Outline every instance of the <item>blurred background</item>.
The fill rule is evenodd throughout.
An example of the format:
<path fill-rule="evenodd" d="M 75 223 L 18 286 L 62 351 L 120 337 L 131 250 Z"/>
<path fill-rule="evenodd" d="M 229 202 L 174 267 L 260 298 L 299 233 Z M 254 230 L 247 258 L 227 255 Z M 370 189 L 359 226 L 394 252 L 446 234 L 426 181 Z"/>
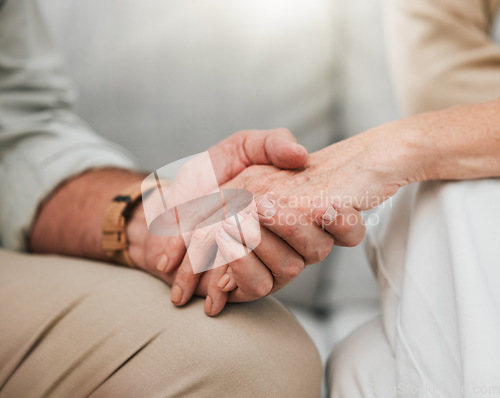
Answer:
<path fill-rule="evenodd" d="M 200 152 L 234 132 L 242 129 L 288 127 L 310 151 L 399 117 L 399 113 L 393 95 L 385 53 L 381 0 L 202 0 L 85 0 L 50 0 L 42 3 L 56 40 L 66 58 L 68 70 L 79 90 L 78 112 L 94 130 L 129 149 L 144 169 L 155 169 L 181 158 Z M 293 283 L 276 295 L 294 312 L 315 341 L 324 360 L 333 345 L 355 327 L 379 312 L 377 289 L 361 248 L 336 249 L 322 265 L 311 266 Z"/>

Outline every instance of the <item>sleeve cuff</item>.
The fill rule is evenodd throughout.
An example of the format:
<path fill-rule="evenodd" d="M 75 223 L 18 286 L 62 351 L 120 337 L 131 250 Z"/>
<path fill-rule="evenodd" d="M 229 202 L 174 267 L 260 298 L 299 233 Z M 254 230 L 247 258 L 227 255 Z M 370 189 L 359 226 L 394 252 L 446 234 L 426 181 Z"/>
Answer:
<path fill-rule="evenodd" d="M 97 141 L 76 143 L 61 149 L 47 157 L 42 161 L 35 162 L 27 157 L 30 153 L 23 153 L 23 157 L 11 157 L 11 162 L 3 161 L 0 170 L 0 184 L 4 187 L 2 195 L 2 204 L 0 208 L 0 246 L 13 250 L 26 251 L 29 234 L 39 203 L 56 188 L 58 184 L 67 179 L 93 168 L 114 167 L 132 169 L 138 168 L 136 163 L 128 153 L 117 145 L 104 141 Z"/>

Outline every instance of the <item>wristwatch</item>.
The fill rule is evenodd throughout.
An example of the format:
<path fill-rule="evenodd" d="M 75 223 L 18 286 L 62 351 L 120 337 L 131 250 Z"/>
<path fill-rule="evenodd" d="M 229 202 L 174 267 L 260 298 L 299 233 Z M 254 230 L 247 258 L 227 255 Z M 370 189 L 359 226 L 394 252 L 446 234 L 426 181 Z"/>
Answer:
<path fill-rule="evenodd" d="M 102 245 L 107 254 L 113 261 L 117 263 L 134 267 L 133 263 L 128 252 L 128 242 L 126 234 L 126 224 L 130 215 L 131 211 L 136 204 L 142 200 L 142 182 L 137 182 L 122 193 L 114 198 L 108 205 L 105 211 L 104 220 L 102 226 Z M 154 187 L 146 187 L 146 189 L 150 189 Z"/>

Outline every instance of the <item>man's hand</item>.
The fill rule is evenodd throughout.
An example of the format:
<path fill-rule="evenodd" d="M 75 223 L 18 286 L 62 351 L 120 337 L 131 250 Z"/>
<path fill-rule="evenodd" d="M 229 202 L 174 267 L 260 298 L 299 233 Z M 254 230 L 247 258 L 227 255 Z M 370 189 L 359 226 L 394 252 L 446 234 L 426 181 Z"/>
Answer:
<path fill-rule="evenodd" d="M 102 247 L 102 236 L 101 227 L 105 209 L 112 199 L 131 185 L 144 179 L 145 175 L 133 171 L 109 168 L 93 170 L 72 178 L 62 184 L 42 204 L 33 226 L 29 241 L 30 249 L 35 252 L 54 253 L 103 260 L 109 260 Z M 224 183 L 252 164 L 271 164 L 285 168 L 302 168 L 307 160 L 307 152 L 286 128 L 263 131 L 242 131 L 231 136 L 208 150 L 219 185 Z M 139 205 L 134 212 L 127 229 L 131 258 L 137 266 L 154 273 L 169 282 L 165 272 L 176 267 L 184 255 L 184 244 L 181 239 L 152 236 L 148 232 L 142 209 Z"/>
<path fill-rule="evenodd" d="M 304 147 L 298 144 L 292 134 L 286 129 L 261 131 L 244 131 L 234 134 L 208 150 L 212 166 L 218 185 L 223 185 L 235 177 L 245 169 L 252 165 L 273 165 L 280 168 L 289 169 L 303 168 L 307 160 L 307 152 Z M 158 236 L 149 232 L 147 228 L 142 204 L 134 212 L 128 225 L 127 234 L 129 241 L 129 253 L 134 263 L 139 267 L 171 283 L 178 267 L 182 260 L 188 258 L 185 254 L 185 242 L 182 237 L 170 237 Z M 174 181 L 167 196 L 175 196 L 178 201 L 183 202 L 192 198 L 208 194 L 211 188 L 203 186 L 207 172 L 202 169 L 198 169 L 196 160 L 181 170 L 182 175 Z M 178 293 L 174 287 L 173 294 L 174 300 Z M 190 298 L 194 292 L 188 292 Z M 206 236 L 202 236 L 202 240 L 206 240 Z M 191 266 L 189 265 L 190 272 L 193 273 Z M 178 301 L 182 302 L 182 295 Z"/>

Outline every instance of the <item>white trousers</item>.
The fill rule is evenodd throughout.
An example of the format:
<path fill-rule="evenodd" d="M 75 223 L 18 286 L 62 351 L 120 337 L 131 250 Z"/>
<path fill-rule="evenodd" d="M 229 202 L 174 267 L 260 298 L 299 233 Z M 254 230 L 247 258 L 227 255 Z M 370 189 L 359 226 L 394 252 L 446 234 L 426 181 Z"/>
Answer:
<path fill-rule="evenodd" d="M 370 230 L 367 238 L 368 254 L 379 284 L 382 306 L 382 315 L 361 327 L 336 347 L 329 360 L 327 377 L 331 397 L 500 397 L 500 231 L 500 178 L 460 182 L 432 182 L 411 185 L 403 189 L 392 202 L 392 206 L 380 210 L 379 214 L 383 222 Z"/>

